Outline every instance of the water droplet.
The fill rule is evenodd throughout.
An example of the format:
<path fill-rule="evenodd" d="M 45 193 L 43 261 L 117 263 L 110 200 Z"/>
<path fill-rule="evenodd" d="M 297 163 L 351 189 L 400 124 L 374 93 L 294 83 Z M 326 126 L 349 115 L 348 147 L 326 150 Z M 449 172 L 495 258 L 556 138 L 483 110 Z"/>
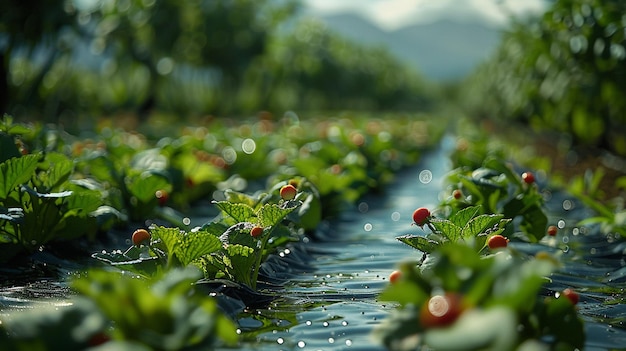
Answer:
<path fill-rule="evenodd" d="M 372 224 L 370 223 L 366 223 L 364 226 L 364 230 L 368 232 L 372 230 Z"/>
<path fill-rule="evenodd" d="M 284 339 L 280 337 L 276 340 L 277 342 L 277 343 L 282 345 L 284 343 Z"/>
<path fill-rule="evenodd" d="M 566 223 L 565 222 L 564 220 L 559 220 L 557 223 L 557 227 L 561 229 L 563 229 L 564 228 Z"/>
<path fill-rule="evenodd" d="M 253 154 L 256 149 L 256 144 L 254 140 L 249 138 L 242 141 L 242 151 L 247 154 Z"/>
<path fill-rule="evenodd" d="M 236 330 L 237 335 L 238 334 L 242 334 L 242 330 L 238 328 Z"/>
<path fill-rule="evenodd" d="M 399 221 L 401 216 L 399 212 L 396 211 L 392 213 L 391 216 L 392 221 Z"/>
<path fill-rule="evenodd" d="M 312 325 L 312 322 L 309 320 L 308 320 L 304 323 L 308 326 Z"/>
<path fill-rule="evenodd" d="M 325 321 L 322 323 L 323 327 L 328 327 L 329 325 L 330 324 L 326 321 Z"/>
<path fill-rule="evenodd" d="M 184 217 L 182 221 L 183 223 L 183 224 L 187 226 L 190 225 L 191 221 L 190 218 L 186 217 L 185 218 Z"/>
<path fill-rule="evenodd" d="M 360 202 L 358 206 L 358 211 L 362 213 L 366 213 L 369 209 L 369 205 L 365 202 Z"/>
<path fill-rule="evenodd" d="M 419 179 L 421 183 L 426 184 L 430 183 L 432 180 L 433 176 L 431 171 L 429 170 L 424 170 L 419 173 Z"/>
<path fill-rule="evenodd" d="M 344 322 L 343 320 L 341 324 L 344 326 L 347 326 L 348 324 L 348 322 L 344 320 Z"/>
<path fill-rule="evenodd" d="M 332 344 L 335 342 L 335 339 L 331 337 L 329 337 L 328 340 L 329 343 Z"/>
<path fill-rule="evenodd" d="M 346 346 L 350 347 L 351 345 L 352 347 L 352 341 L 349 339 L 348 338 L 345 342 Z"/>
<path fill-rule="evenodd" d="M 570 200 L 564 200 L 562 205 L 564 210 L 568 211 L 574 208 L 574 203 Z"/>
<path fill-rule="evenodd" d="M 306 344 L 305 342 L 301 340 L 302 341 L 298 341 L 297 345 L 299 346 L 297 347 L 303 348 L 307 345 Z"/>

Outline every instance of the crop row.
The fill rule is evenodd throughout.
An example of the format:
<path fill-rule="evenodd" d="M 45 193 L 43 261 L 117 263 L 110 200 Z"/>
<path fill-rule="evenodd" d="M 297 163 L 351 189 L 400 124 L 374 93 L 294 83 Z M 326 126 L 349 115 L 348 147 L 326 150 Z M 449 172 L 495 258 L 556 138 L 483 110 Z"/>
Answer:
<path fill-rule="evenodd" d="M 1 126 L 3 187 L 0 200 L 3 259 L 10 264 L 26 254 L 52 246 L 69 245 L 78 238 L 94 238 L 111 231 L 126 233 L 128 246 L 110 251 L 97 251 L 92 256 L 98 262 L 108 264 L 116 270 L 92 269 L 69 283 L 79 295 L 72 307 L 58 311 L 37 311 L 15 314 L 3 326 L 13 335 L 4 341 L 15 347 L 53 348 L 56 343 L 72 344 L 79 348 L 112 340 L 120 347 L 141 345 L 155 349 L 182 349 L 234 342 L 237 338 L 234 325 L 218 310 L 216 300 L 198 291 L 203 284 L 191 286 L 190 282 L 212 282 L 246 291 L 255 297 L 261 263 L 272 253 L 290 241 L 298 241 L 307 233 L 312 234 L 321 220 L 337 215 L 365 193 L 382 189 L 398 169 L 417 161 L 422 150 L 438 140 L 444 130 L 414 116 L 389 119 L 345 118 L 319 121 L 299 120 L 292 113 L 279 121 L 259 119 L 235 126 L 216 120 L 208 126 L 191 129 L 178 138 L 167 137 L 151 142 L 144 135 L 105 129 L 93 140 L 77 139 L 58 130 L 15 124 L 6 116 Z M 212 199 L 212 209 L 202 215 L 215 217 L 201 226 L 190 227 L 190 220 L 181 213 L 205 209 Z M 60 327 L 68 332 L 50 334 L 48 329 Z M 57 323 L 50 323 L 42 314 L 57 316 Z M 139 226 L 132 236 L 126 227 Z M 25 324 L 33 327 L 15 334 Z"/>

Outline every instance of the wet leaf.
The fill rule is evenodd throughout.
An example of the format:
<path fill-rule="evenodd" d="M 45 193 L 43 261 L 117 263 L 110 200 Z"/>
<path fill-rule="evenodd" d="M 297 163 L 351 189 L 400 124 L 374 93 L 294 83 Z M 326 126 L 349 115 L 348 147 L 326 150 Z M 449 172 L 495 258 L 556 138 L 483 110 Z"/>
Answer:
<path fill-rule="evenodd" d="M 33 177 L 34 173 L 37 168 L 40 156 L 41 155 L 31 154 L 33 155 L 28 155 L 17 158 L 12 158 L 0 164 L 0 200 L 7 198 L 9 193 L 21 184 L 25 183 Z"/>
<path fill-rule="evenodd" d="M 241 203 L 233 203 L 226 201 L 219 201 L 214 203 L 223 213 L 232 218 L 237 222 L 251 222 L 256 216 L 253 208 L 248 205 Z"/>
<path fill-rule="evenodd" d="M 183 238 L 177 243 L 176 250 L 176 254 L 181 263 L 185 266 L 200 257 L 217 251 L 221 249 L 222 243 L 219 238 L 208 232 L 203 231 L 189 232 L 181 237 Z"/>
<path fill-rule="evenodd" d="M 422 236 L 412 235 L 403 235 L 405 236 L 396 237 L 396 239 L 418 250 L 426 253 L 430 253 L 437 249 L 440 243 Z"/>

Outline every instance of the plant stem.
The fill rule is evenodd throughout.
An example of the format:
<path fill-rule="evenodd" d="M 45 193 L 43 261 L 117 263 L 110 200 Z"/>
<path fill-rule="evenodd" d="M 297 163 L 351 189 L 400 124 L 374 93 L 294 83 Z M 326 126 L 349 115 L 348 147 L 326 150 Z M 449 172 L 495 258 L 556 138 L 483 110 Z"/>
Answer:
<path fill-rule="evenodd" d="M 271 226 L 268 233 L 263 235 L 261 241 L 261 245 L 259 249 L 251 278 L 250 285 L 252 289 L 256 291 L 257 282 L 261 261 L 266 244 L 270 237 L 275 227 L 276 226 Z"/>

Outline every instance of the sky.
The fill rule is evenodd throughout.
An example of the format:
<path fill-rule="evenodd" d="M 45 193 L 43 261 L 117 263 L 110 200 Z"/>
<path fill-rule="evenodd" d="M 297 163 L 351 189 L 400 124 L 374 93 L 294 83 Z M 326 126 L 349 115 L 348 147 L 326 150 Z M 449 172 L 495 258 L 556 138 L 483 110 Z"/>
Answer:
<path fill-rule="evenodd" d="M 369 19 L 385 30 L 394 30 L 408 25 L 431 22 L 439 19 L 446 18 L 459 20 L 468 17 L 480 18 L 487 23 L 494 26 L 501 26 L 506 24 L 511 15 L 517 16 L 529 13 L 540 13 L 546 9 L 546 0 L 304 0 L 305 4 L 312 13 L 322 15 L 350 12 L 358 13 Z"/>

